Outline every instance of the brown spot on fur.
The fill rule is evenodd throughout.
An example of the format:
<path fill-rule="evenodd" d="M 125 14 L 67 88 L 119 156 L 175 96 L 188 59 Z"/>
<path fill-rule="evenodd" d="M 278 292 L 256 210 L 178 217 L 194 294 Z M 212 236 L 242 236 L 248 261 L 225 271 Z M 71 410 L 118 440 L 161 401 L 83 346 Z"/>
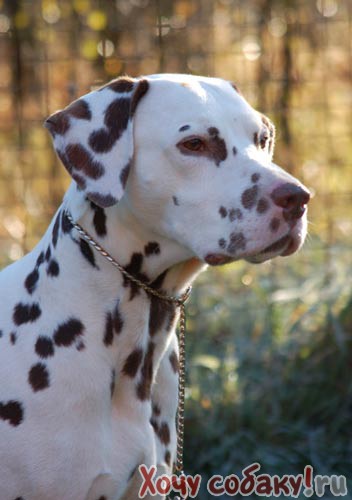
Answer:
<path fill-rule="evenodd" d="M 170 466 L 171 466 L 171 455 L 170 451 L 167 450 L 165 453 L 164 459 L 167 465 Z"/>
<path fill-rule="evenodd" d="M 152 426 L 155 433 L 156 435 L 158 432 L 158 423 L 155 419 L 151 418 L 150 421 L 151 426 Z"/>
<path fill-rule="evenodd" d="M 35 291 L 36 286 L 39 279 L 39 274 L 37 266 L 36 267 L 32 272 L 28 274 L 25 280 L 24 285 L 27 290 L 28 293 L 31 294 Z"/>
<path fill-rule="evenodd" d="M 0 401 L 0 419 L 6 421 L 11 425 L 16 427 L 16 426 L 20 425 L 24 418 L 24 410 L 22 405 L 19 401 L 11 400 L 6 402 Z"/>
<path fill-rule="evenodd" d="M 226 240 L 223 238 L 222 238 L 218 240 L 219 247 L 221 248 L 225 248 L 226 246 Z"/>
<path fill-rule="evenodd" d="M 149 342 L 147 352 L 144 357 L 143 365 L 141 371 L 141 379 L 136 389 L 137 395 L 140 400 L 144 401 L 150 399 L 151 393 L 151 388 L 153 377 L 153 357 L 155 346 L 154 342 Z"/>
<path fill-rule="evenodd" d="M 222 205 L 219 209 L 219 214 L 220 214 L 222 218 L 225 218 L 226 217 L 228 212 L 227 213 L 227 209 L 223 206 Z"/>
<path fill-rule="evenodd" d="M 232 223 L 234 220 L 238 220 L 242 219 L 242 213 L 240 209 L 231 208 L 229 211 L 229 218 Z"/>
<path fill-rule="evenodd" d="M 239 250 L 244 250 L 246 247 L 246 239 L 242 232 L 238 233 L 232 233 L 230 236 L 230 243 L 228 244 L 227 251 L 232 254 L 237 252 Z"/>
<path fill-rule="evenodd" d="M 258 182 L 258 181 L 260 178 L 260 174 L 256 173 L 254 173 L 253 175 L 252 173 L 251 180 L 254 183 Z"/>
<path fill-rule="evenodd" d="M 79 341 L 81 337 L 84 333 L 84 326 L 81 321 L 73 317 L 66 321 L 59 324 L 54 333 L 53 338 L 56 346 L 61 347 L 68 347 L 77 341 Z"/>
<path fill-rule="evenodd" d="M 112 314 L 109 312 L 106 316 L 105 327 L 104 340 L 103 338 L 104 343 L 107 347 L 111 345 L 113 341 L 113 331 Z"/>
<path fill-rule="evenodd" d="M 121 136 L 123 131 L 127 128 L 128 123 L 130 114 L 130 98 L 117 98 L 109 104 L 105 112 L 104 123 L 116 140 Z"/>
<path fill-rule="evenodd" d="M 211 127 L 207 129 L 209 130 L 208 131 L 209 135 L 213 136 L 217 136 L 219 134 L 219 130 L 215 127 Z"/>
<path fill-rule="evenodd" d="M 243 192 L 241 198 L 242 204 L 244 208 L 249 209 L 253 208 L 256 203 L 257 198 L 258 194 L 258 189 L 257 185 L 254 186 L 248 189 Z"/>
<path fill-rule="evenodd" d="M 68 218 L 65 210 L 62 211 L 61 220 L 61 227 L 63 234 L 67 234 L 70 233 L 73 227 L 72 224 Z M 45 256 L 45 260 L 49 261 L 50 259 L 50 246 Z"/>
<path fill-rule="evenodd" d="M 232 151 L 235 156 L 237 153 L 237 148 L 234 146 L 233 145 Z"/>
<path fill-rule="evenodd" d="M 257 212 L 261 214 L 266 212 L 267 211 L 269 207 L 269 202 L 264 198 L 263 198 L 259 199 L 259 200 L 256 208 Z"/>
<path fill-rule="evenodd" d="M 176 313 L 176 309 L 174 304 L 170 302 L 160 299 L 154 296 L 150 296 L 151 304 L 150 310 L 149 325 L 149 333 L 152 338 L 164 325 L 166 329 L 169 330 L 175 318 Z"/>
<path fill-rule="evenodd" d="M 91 133 L 88 141 L 90 146 L 95 152 L 104 153 L 109 152 L 127 127 L 130 115 L 130 98 L 120 98 L 116 99 L 110 103 L 105 112 L 104 125 L 105 123 L 106 128 L 101 128 Z"/>
<path fill-rule="evenodd" d="M 220 162 L 224 161 L 227 157 L 227 151 L 225 141 L 219 137 L 219 130 L 215 127 L 209 127 L 208 132 L 211 138 L 208 144 L 210 153 L 216 164 L 218 167 L 220 164 Z"/>
<path fill-rule="evenodd" d="M 68 162 L 68 166 L 72 169 L 76 169 L 82 171 L 86 176 L 96 180 L 100 178 L 104 173 L 105 170 L 103 165 L 94 159 L 90 152 L 81 145 L 77 143 L 78 144 L 71 144 L 67 146 L 65 151 Z"/>
<path fill-rule="evenodd" d="M 28 374 L 28 381 L 31 386 L 33 391 L 35 392 L 43 390 L 49 387 L 50 381 L 49 373 L 45 364 L 41 363 L 37 363 L 37 364 L 32 366 Z"/>
<path fill-rule="evenodd" d="M 60 219 L 60 212 L 59 212 L 56 217 L 53 228 L 52 237 L 52 241 L 54 248 L 56 247 L 58 240 L 59 235 Z"/>
<path fill-rule="evenodd" d="M 160 253 L 160 247 L 159 243 L 155 242 L 149 242 L 144 248 L 144 252 L 146 256 L 155 255 L 161 254 Z"/>
<path fill-rule="evenodd" d="M 176 350 L 173 350 L 170 355 L 169 358 L 171 364 L 172 370 L 173 368 L 174 373 L 178 373 L 179 371 L 179 362 L 178 357 L 175 351 Z"/>
<path fill-rule="evenodd" d="M 116 373 L 114 369 L 113 368 L 111 372 L 110 389 L 110 393 L 111 399 L 113 398 L 115 387 L 115 381 Z"/>
<path fill-rule="evenodd" d="M 94 228 L 97 235 L 101 237 L 105 237 L 107 233 L 106 220 L 106 214 L 103 208 L 99 206 L 92 202 L 91 201 L 90 205 L 94 212 L 93 221 Z"/>
<path fill-rule="evenodd" d="M 49 131 L 54 138 L 56 134 L 60 135 L 64 135 L 70 127 L 70 123 L 69 119 L 64 110 L 56 112 L 52 115 L 44 122 L 44 125 Z"/>
<path fill-rule="evenodd" d="M 158 298 L 150 294 L 151 307 L 150 305 L 149 328 L 149 333 L 152 338 L 163 326 L 166 330 L 170 330 L 176 316 L 176 309 L 174 304 L 164 300 Z M 167 273 L 167 270 L 160 275 L 151 283 L 151 287 L 162 292 L 161 288 Z"/>
<path fill-rule="evenodd" d="M 112 133 L 108 130 L 102 128 L 92 132 L 89 137 L 89 144 L 93 151 L 101 153 L 105 153 L 110 151 L 114 145 L 118 138 L 116 133 Z"/>
<path fill-rule="evenodd" d="M 71 175 L 73 179 L 77 184 L 77 185 L 80 190 L 84 190 L 86 187 L 86 181 L 82 176 L 75 172 L 74 171 Z"/>
<path fill-rule="evenodd" d="M 132 118 L 134 114 L 137 106 L 141 98 L 145 95 L 149 88 L 149 84 L 147 80 L 143 79 L 138 82 L 138 83 L 135 91 L 132 98 L 130 113 Z"/>
<path fill-rule="evenodd" d="M 117 203 L 118 201 L 116 198 L 109 194 L 105 195 L 102 194 L 98 192 L 88 192 L 87 195 L 88 198 L 100 207 L 105 208 L 113 205 Z"/>
<path fill-rule="evenodd" d="M 160 426 L 158 430 L 157 434 L 162 444 L 164 444 L 166 447 L 170 442 L 170 432 L 168 424 L 165 422 L 163 422 Z"/>
<path fill-rule="evenodd" d="M 124 320 L 122 318 L 119 308 L 119 301 L 118 301 L 113 311 L 112 316 L 113 326 L 115 334 L 119 335 L 121 332 L 124 324 Z"/>
<path fill-rule="evenodd" d="M 137 252 L 132 254 L 131 260 L 129 264 L 125 266 L 126 271 L 133 276 L 139 280 L 146 283 L 150 280 L 147 275 L 142 272 L 143 255 Z M 130 300 L 132 300 L 136 295 L 140 293 L 140 287 L 136 284 L 124 276 L 123 277 L 123 286 L 131 288 Z"/>
<path fill-rule="evenodd" d="M 120 77 L 110 82 L 99 89 L 99 91 L 101 91 L 105 89 L 109 89 L 115 92 L 120 93 L 128 92 L 132 92 L 133 89 L 135 84 L 135 80 L 129 77 Z"/>
<path fill-rule="evenodd" d="M 136 348 L 127 358 L 125 362 L 122 370 L 124 374 L 132 378 L 135 377 L 142 362 L 143 356 L 143 350 L 140 348 Z"/>
<path fill-rule="evenodd" d="M 123 188 L 125 189 L 127 181 L 131 166 L 131 162 L 128 162 L 128 163 L 123 169 L 120 174 L 120 180 Z"/>
<path fill-rule="evenodd" d="M 277 218 L 273 218 L 271 221 L 269 226 L 271 231 L 274 232 L 275 232 L 279 229 L 280 225 L 280 220 Z"/>
<path fill-rule="evenodd" d="M 153 415 L 158 416 L 160 416 L 161 412 L 161 411 L 160 407 L 156 404 L 153 404 L 152 409 L 152 411 Z"/>
<path fill-rule="evenodd" d="M 92 116 L 91 113 L 88 103 L 83 99 L 82 98 L 75 101 L 65 108 L 64 112 L 66 112 L 70 115 L 76 118 L 81 119 L 90 120 Z"/>
<path fill-rule="evenodd" d="M 70 123 L 69 116 L 71 116 L 80 119 L 91 120 L 91 112 L 88 103 L 83 99 L 78 99 L 72 103 L 63 110 L 57 112 L 52 115 L 46 120 L 44 125 L 46 126 L 53 136 L 57 135 L 64 135 L 68 131 L 70 127 Z"/>
<path fill-rule="evenodd" d="M 95 255 L 91 247 L 88 243 L 87 241 L 82 238 L 81 237 L 77 243 L 79 245 L 80 251 L 83 256 L 89 263 L 91 265 L 95 268 L 99 268 L 96 265 L 95 259 Z"/>

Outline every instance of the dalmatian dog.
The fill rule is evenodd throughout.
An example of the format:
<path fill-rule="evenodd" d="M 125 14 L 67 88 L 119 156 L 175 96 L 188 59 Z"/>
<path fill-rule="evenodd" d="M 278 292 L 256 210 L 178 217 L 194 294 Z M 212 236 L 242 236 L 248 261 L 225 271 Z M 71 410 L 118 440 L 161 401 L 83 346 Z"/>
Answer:
<path fill-rule="evenodd" d="M 178 311 L 172 304 L 152 296 L 125 277 L 84 239 L 67 217 L 67 212 L 132 275 L 163 293 L 180 295 L 206 265 L 215 266 L 242 259 L 255 263 L 292 254 L 302 246 L 306 233 L 306 208 L 310 194 L 300 182 L 273 163 L 274 128 L 269 119 L 253 109 L 230 82 L 214 78 L 166 74 L 134 79 L 122 77 L 84 96 L 48 118 L 44 124 L 52 135 L 57 154 L 72 177 L 72 182 L 45 235 L 33 251 L 0 273 L 0 500 L 136 500 L 140 481 L 139 464 L 156 465 L 159 473 L 170 473 L 175 457 L 178 372 L 178 349 L 175 332 Z"/>

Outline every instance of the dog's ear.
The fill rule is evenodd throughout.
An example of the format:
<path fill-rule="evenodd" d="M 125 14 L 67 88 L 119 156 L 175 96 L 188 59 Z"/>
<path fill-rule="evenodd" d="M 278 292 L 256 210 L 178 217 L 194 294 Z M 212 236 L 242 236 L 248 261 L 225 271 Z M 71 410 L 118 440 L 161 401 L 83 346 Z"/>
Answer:
<path fill-rule="evenodd" d="M 106 207 L 116 204 L 123 194 L 133 156 L 133 134 L 132 123 L 137 104 L 147 91 L 149 85 L 147 80 L 138 80 L 123 77 L 115 80 L 97 90 L 93 91 L 72 103 L 68 107 L 53 114 L 45 121 L 45 125 L 52 135 L 56 152 L 66 168 L 80 189 L 84 191 L 89 199 L 101 207 Z"/>

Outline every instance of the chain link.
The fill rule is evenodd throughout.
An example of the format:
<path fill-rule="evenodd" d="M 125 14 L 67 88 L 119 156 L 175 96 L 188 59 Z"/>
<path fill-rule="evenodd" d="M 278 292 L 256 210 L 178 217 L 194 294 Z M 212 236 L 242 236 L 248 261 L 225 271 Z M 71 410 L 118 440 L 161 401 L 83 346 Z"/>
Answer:
<path fill-rule="evenodd" d="M 74 221 L 70 213 L 66 211 L 64 213 L 71 224 L 87 242 L 115 267 L 129 280 L 143 289 L 147 293 L 157 297 L 168 302 L 173 303 L 180 308 L 179 327 L 178 339 L 179 347 L 179 371 L 178 394 L 177 427 L 177 441 L 176 462 L 174 467 L 176 472 L 181 475 L 184 474 L 183 469 L 184 428 L 185 392 L 185 341 L 186 323 L 185 304 L 190 296 L 192 290 L 191 286 L 187 288 L 185 292 L 180 296 L 175 296 L 167 295 L 156 290 L 132 275 L 122 266 L 102 247 L 78 224 Z"/>

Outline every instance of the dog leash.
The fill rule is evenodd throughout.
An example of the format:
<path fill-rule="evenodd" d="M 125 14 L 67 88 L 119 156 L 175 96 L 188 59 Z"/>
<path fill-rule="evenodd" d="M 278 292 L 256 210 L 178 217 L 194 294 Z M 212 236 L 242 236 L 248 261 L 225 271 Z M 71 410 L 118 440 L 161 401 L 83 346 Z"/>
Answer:
<path fill-rule="evenodd" d="M 121 272 L 121 274 L 144 290 L 147 293 L 167 302 L 175 304 L 180 310 L 178 335 L 179 351 L 179 371 L 178 394 L 177 427 L 177 441 L 176 462 L 174 466 L 175 472 L 180 476 L 184 475 L 183 466 L 184 432 L 185 396 L 185 343 L 186 323 L 185 304 L 189 298 L 192 290 L 191 286 L 180 296 L 167 295 L 156 290 L 132 275 L 122 266 L 102 247 L 78 224 L 74 221 L 70 213 L 66 211 L 64 213 L 71 224 L 87 242 L 101 254 L 108 261 Z M 176 496 L 174 500 L 180 499 Z"/>

